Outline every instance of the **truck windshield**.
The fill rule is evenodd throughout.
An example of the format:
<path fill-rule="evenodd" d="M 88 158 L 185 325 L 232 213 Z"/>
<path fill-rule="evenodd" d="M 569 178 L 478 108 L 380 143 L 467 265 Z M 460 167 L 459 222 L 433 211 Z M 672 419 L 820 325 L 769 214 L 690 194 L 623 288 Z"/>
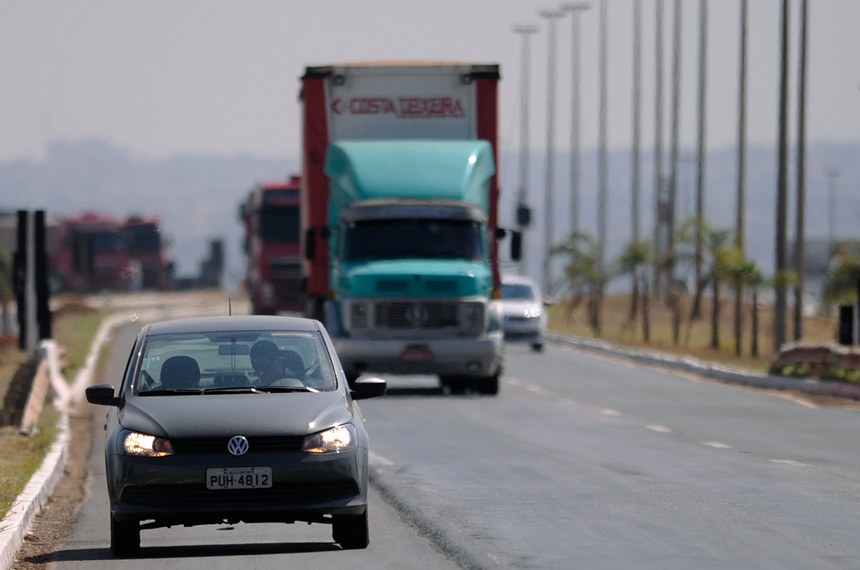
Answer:
<path fill-rule="evenodd" d="M 481 236 L 481 224 L 473 221 L 417 220 L 388 219 L 358 222 L 347 226 L 344 237 L 344 259 L 348 261 L 398 259 L 407 258 L 458 259 L 478 260 L 483 258 L 484 252 Z"/>
<path fill-rule="evenodd" d="M 260 218 L 260 233 L 263 240 L 265 241 L 285 243 L 299 243 L 299 211 L 298 206 L 266 206 L 260 210 L 259 214 Z"/>

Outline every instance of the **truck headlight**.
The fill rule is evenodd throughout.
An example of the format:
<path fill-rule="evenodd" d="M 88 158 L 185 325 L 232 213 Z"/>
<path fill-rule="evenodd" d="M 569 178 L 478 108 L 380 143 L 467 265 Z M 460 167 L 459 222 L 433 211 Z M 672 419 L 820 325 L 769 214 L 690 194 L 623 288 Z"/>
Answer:
<path fill-rule="evenodd" d="M 367 303 L 363 303 L 352 303 L 350 306 L 350 325 L 351 329 L 368 328 L 368 319 L 369 309 Z"/>
<path fill-rule="evenodd" d="M 484 326 L 484 304 L 480 302 L 469 302 L 461 304 L 461 323 L 464 330 L 477 332 L 483 330 Z"/>

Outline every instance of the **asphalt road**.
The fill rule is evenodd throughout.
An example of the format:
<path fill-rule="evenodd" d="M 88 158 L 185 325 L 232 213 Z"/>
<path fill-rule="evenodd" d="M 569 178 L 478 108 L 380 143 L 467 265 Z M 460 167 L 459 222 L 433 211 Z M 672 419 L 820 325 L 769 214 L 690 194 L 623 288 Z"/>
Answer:
<path fill-rule="evenodd" d="M 371 545 L 366 551 L 341 551 L 331 543 L 327 525 L 244 525 L 143 530 L 141 559 L 113 561 L 108 553 L 108 510 L 103 471 L 101 421 L 97 422 L 88 496 L 67 541 L 57 546 L 57 568 L 405 568 L 692 568 L 855 568 L 859 566 L 860 464 L 857 440 L 860 410 L 817 408 L 785 398 L 603 359 L 551 343 L 542 355 L 518 346 L 509 347 L 501 391 L 497 397 L 443 395 L 430 378 L 392 378 L 388 396 L 363 402 L 372 450 Z M 111 353 L 107 375 L 117 377 L 126 362 L 130 330 L 122 330 Z"/>

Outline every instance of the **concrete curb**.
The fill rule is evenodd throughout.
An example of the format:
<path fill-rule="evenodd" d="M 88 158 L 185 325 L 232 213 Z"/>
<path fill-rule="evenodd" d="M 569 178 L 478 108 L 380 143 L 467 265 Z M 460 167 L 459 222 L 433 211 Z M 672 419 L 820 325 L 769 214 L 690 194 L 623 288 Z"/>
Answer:
<path fill-rule="evenodd" d="M 547 338 L 555 342 L 576 348 L 626 359 L 639 363 L 698 375 L 725 383 L 780 390 L 795 390 L 810 394 L 830 396 L 860 400 L 860 385 L 812 379 L 801 379 L 781 376 L 760 374 L 716 364 L 690 357 L 684 357 L 657 351 L 636 350 L 593 339 L 572 336 L 555 333 L 548 333 Z"/>
<path fill-rule="evenodd" d="M 48 364 L 47 368 L 55 396 L 55 403 L 61 414 L 58 424 L 58 436 L 39 469 L 31 478 L 23 491 L 16 499 L 8 514 L 0 522 L 0 570 L 9 570 L 14 563 L 16 555 L 33 521 L 49 498 L 64 468 L 70 438 L 68 413 L 73 404 L 82 397 L 87 386 L 91 384 L 94 369 L 103 345 L 109 341 L 112 330 L 123 323 L 159 318 L 175 318 L 206 314 L 206 310 L 184 305 L 158 309 L 145 309 L 140 312 L 117 312 L 104 319 L 97 331 L 84 364 L 70 387 L 60 372 L 59 352 L 55 343 L 50 340 L 43 341 L 42 346 Z"/>
<path fill-rule="evenodd" d="M 108 340 L 110 331 L 127 317 L 115 315 L 104 320 L 99 327 L 85 363 L 77 375 L 72 390 L 61 375 L 58 351 L 53 341 L 43 341 L 41 348 L 44 352 L 52 386 L 56 397 L 55 403 L 61 415 L 58 425 L 58 435 L 44 459 L 39 469 L 28 482 L 24 490 L 15 500 L 12 507 L 0 525 L 0 569 L 7 570 L 14 564 L 16 555 L 34 519 L 48 500 L 64 468 L 67 455 L 70 436 L 69 425 L 69 410 L 74 401 L 82 394 L 85 387 L 90 383 L 99 352 L 104 343 Z"/>

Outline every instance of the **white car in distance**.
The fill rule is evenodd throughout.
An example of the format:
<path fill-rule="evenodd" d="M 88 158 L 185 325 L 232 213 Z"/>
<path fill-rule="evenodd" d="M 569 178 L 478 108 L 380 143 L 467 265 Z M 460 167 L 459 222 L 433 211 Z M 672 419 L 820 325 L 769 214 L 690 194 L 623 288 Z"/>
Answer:
<path fill-rule="evenodd" d="M 545 303 L 537 287 L 528 277 L 516 275 L 504 275 L 502 279 L 501 301 L 502 305 L 504 337 L 506 341 L 529 343 L 533 352 L 542 352 L 544 345 L 544 339 L 547 328 L 547 315 L 545 309 Z"/>

